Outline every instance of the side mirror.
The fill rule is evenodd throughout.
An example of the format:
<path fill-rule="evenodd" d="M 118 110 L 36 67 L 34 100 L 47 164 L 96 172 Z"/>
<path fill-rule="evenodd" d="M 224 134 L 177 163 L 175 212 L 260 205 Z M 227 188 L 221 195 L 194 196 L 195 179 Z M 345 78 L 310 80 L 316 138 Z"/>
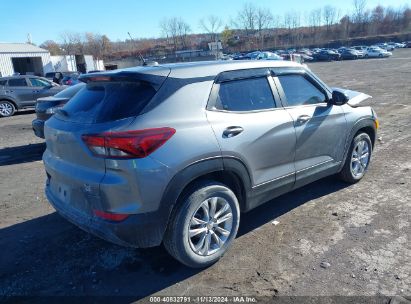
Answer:
<path fill-rule="evenodd" d="M 349 101 L 349 100 L 348 96 L 344 93 L 343 92 L 334 90 L 332 93 L 332 95 L 331 104 L 339 106 L 343 105 Z"/>

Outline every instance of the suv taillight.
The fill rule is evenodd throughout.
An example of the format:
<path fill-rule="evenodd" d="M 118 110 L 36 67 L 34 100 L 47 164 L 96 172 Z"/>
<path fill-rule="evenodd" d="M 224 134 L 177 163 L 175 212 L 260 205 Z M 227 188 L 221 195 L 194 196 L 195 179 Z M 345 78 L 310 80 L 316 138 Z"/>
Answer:
<path fill-rule="evenodd" d="M 166 127 L 164 128 L 156 128 L 133 131 L 117 132 L 108 132 L 100 134 L 90 134 L 82 135 L 82 139 L 94 155 L 99 157 L 110 158 L 130 159 L 131 158 L 143 158 L 151 154 L 175 134 L 175 129 Z"/>

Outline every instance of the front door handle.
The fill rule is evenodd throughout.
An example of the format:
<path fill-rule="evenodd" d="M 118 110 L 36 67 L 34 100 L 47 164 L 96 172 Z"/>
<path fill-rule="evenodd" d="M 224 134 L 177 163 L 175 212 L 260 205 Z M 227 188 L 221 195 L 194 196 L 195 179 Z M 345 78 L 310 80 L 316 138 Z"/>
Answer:
<path fill-rule="evenodd" d="M 307 115 L 302 115 L 298 117 L 296 121 L 299 124 L 303 124 L 307 122 L 311 119 L 311 116 Z"/>
<path fill-rule="evenodd" d="M 229 126 L 231 127 L 227 127 L 223 132 L 223 137 L 228 138 L 230 138 L 238 135 L 244 131 L 244 129 L 242 127 L 238 126 Z"/>

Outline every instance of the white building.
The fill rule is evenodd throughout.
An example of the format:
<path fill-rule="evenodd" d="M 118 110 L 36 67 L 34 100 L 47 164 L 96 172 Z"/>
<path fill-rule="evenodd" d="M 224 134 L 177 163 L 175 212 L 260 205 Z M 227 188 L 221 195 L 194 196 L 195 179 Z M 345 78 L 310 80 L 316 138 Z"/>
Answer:
<path fill-rule="evenodd" d="M 10 76 L 17 73 L 24 74 L 44 75 L 45 73 L 54 71 L 50 58 L 50 53 L 46 50 L 30 44 L 22 43 L 0 43 L 0 77 L 5 76 Z"/>
<path fill-rule="evenodd" d="M 104 64 L 103 60 L 94 60 L 93 55 L 73 55 L 51 56 L 50 55 L 49 51 L 30 44 L 22 43 L 0 43 L 0 77 L 10 76 L 14 74 L 32 74 L 42 76 L 49 72 L 59 71 L 62 72 L 73 72 L 78 71 L 84 73 L 94 70 L 104 70 Z"/>
<path fill-rule="evenodd" d="M 50 58 L 54 71 L 65 72 L 69 71 L 70 72 L 78 71 L 84 73 L 91 71 L 98 70 L 104 70 L 104 64 L 103 60 L 95 60 L 92 55 L 61 55 L 57 56 L 50 56 Z"/>

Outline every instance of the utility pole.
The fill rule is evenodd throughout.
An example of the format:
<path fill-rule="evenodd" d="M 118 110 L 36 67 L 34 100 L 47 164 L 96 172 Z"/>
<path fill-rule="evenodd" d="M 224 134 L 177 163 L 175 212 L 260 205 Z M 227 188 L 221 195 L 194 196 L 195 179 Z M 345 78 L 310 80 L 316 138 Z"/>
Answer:
<path fill-rule="evenodd" d="M 144 66 L 148 65 L 147 64 L 145 60 L 139 51 L 137 51 L 139 56 L 139 58 L 142 62 L 142 65 Z M 136 46 L 136 42 L 135 41 L 132 37 L 130 33 L 131 32 L 127 32 L 129 37 L 130 37 L 131 41 L 133 42 L 134 46 Z"/>

